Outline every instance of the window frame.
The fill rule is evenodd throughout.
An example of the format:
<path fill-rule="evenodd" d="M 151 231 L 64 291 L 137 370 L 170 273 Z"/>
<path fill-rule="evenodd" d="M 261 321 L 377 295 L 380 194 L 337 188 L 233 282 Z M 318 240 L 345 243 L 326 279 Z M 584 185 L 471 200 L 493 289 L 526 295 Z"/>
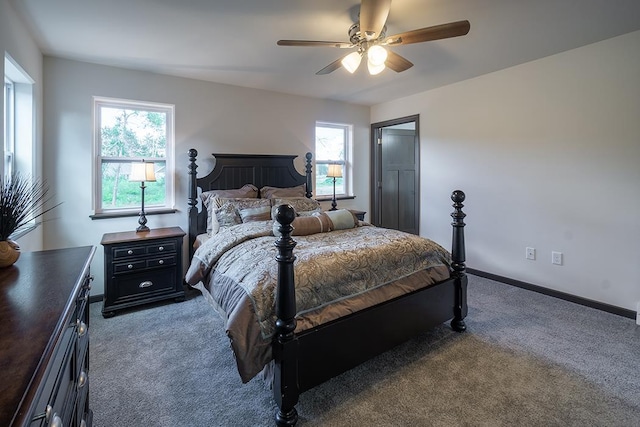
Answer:
<path fill-rule="evenodd" d="M 353 197 L 352 186 L 352 168 L 353 132 L 353 125 L 349 124 L 321 121 L 317 121 L 315 125 L 314 151 L 315 167 L 317 169 L 319 165 L 323 165 L 338 164 L 342 165 L 343 185 L 344 192 L 339 192 L 337 188 L 335 194 L 336 198 L 343 197 Z M 318 127 L 338 129 L 342 129 L 344 135 L 343 142 L 344 146 L 343 148 L 344 158 L 340 160 L 320 158 L 318 153 L 317 138 L 317 131 Z M 316 198 L 331 198 L 333 193 L 329 194 L 315 194 Z M 317 175 L 314 174 L 314 189 L 318 189 Z"/>
<path fill-rule="evenodd" d="M 145 206 L 145 214 L 162 213 L 175 209 L 175 105 L 162 103 L 116 98 L 93 96 L 93 142 L 94 159 L 92 175 L 93 179 L 93 192 L 92 203 L 94 216 L 114 217 L 139 214 L 140 207 L 103 208 L 102 203 L 102 169 L 103 163 L 130 163 L 141 160 L 152 162 L 157 161 L 165 163 L 165 201 L 164 205 Z M 157 112 L 166 113 L 166 138 L 165 157 L 120 157 L 102 156 L 101 110 L 103 107 Z"/>
<path fill-rule="evenodd" d="M 4 102 L 4 113 L 3 117 L 5 134 L 4 135 L 4 163 L 3 170 L 4 176 L 10 176 L 13 172 L 15 168 L 15 87 L 14 83 L 9 77 L 5 75 L 4 80 L 4 90 L 3 94 Z"/>

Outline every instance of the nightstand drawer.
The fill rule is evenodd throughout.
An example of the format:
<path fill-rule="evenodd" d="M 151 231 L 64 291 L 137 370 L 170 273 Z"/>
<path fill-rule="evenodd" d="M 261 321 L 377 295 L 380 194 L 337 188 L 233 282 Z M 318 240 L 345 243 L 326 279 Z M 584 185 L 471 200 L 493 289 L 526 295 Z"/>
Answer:
<path fill-rule="evenodd" d="M 148 246 L 148 253 L 151 254 L 167 253 L 172 252 L 176 252 L 176 247 L 175 243 L 171 242 L 163 242 L 165 243 L 154 245 L 152 245 Z"/>
<path fill-rule="evenodd" d="M 120 276 L 114 281 L 115 293 L 115 302 L 119 302 L 130 299 L 136 299 L 150 294 L 166 292 L 175 289 L 175 269 L 173 268 L 157 269 L 152 272 L 149 271 Z"/>
<path fill-rule="evenodd" d="M 156 257 L 152 259 L 147 260 L 147 267 L 164 267 L 174 265 L 176 264 L 176 255 L 174 254 L 175 255 L 170 255 L 163 257 Z"/>
<path fill-rule="evenodd" d="M 147 265 L 145 260 L 132 261 L 127 263 L 114 264 L 114 273 L 119 273 L 130 272 L 145 269 Z"/>
<path fill-rule="evenodd" d="M 113 251 L 113 255 L 114 259 L 130 257 L 139 255 L 143 255 L 147 253 L 147 248 L 144 246 L 132 246 L 134 247 L 115 248 Z"/>

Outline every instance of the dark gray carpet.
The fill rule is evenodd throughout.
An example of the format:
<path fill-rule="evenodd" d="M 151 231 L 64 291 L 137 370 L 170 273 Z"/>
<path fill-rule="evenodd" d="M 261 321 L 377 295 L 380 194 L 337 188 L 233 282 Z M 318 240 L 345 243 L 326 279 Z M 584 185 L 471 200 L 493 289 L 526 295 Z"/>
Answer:
<path fill-rule="evenodd" d="M 470 275 L 468 331 L 460 335 L 444 325 L 301 395 L 298 407 L 302 426 L 640 426 L 640 327 L 632 320 Z M 190 291 L 186 302 L 153 305 L 105 320 L 100 316 L 101 303 L 91 304 L 91 349 L 90 394 L 95 426 L 272 426 L 275 407 L 271 393 L 259 379 L 243 385 L 240 381 L 222 322 L 197 291 Z"/>

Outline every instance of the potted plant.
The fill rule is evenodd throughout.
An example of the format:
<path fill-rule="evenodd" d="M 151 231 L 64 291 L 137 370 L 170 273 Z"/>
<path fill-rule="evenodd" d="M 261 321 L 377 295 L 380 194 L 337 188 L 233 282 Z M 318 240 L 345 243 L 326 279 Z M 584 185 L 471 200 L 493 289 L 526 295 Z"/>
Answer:
<path fill-rule="evenodd" d="M 49 189 L 43 182 L 33 181 L 19 173 L 14 173 L 7 177 L 0 178 L 0 267 L 7 267 L 16 262 L 20 254 L 18 245 L 10 239 L 12 235 L 31 225 L 33 221 L 59 205 L 50 206 L 51 197 L 47 197 Z"/>

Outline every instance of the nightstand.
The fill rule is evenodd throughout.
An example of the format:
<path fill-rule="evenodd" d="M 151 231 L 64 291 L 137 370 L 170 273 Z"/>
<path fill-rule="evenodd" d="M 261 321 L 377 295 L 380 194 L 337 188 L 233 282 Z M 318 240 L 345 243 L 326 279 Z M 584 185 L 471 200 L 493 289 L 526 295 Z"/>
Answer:
<path fill-rule="evenodd" d="M 154 229 L 144 232 L 133 231 L 104 234 L 101 243 L 104 247 L 105 287 L 102 314 L 105 318 L 113 316 L 117 310 L 128 308 L 147 303 L 168 299 L 184 302 L 185 296 L 182 278 L 182 246 L 185 233 L 180 227 Z"/>

